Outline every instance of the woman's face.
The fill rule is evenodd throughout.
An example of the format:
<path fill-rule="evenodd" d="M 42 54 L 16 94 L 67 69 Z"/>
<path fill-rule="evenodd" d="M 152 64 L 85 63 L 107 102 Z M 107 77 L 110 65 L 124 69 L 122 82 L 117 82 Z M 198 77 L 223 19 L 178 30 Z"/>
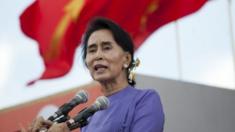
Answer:
<path fill-rule="evenodd" d="M 122 48 L 116 43 L 110 30 L 105 29 L 101 29 L 92 33 L 89 38 L 87 44 L 87 50 L 86 48 L 87 53 L 85 61 L 92 77 L 94 80 L 99 81 L 99 82 L 112 80 L 117 78 L 121 76 L 126 78 L 125 74 L 126 74 L 124 69 L 123 66 L 125 64 L 129 65 L 131 58 L 129 53 L 128 52 L 124 52 Z"/>

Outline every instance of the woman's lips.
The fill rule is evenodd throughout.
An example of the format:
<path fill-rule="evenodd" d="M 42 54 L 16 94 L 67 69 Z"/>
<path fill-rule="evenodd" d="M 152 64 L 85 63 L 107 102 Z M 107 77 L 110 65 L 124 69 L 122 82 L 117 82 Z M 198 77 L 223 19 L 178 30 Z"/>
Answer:
<path fill-rule="evenodd" d="M 97 64 L 94 66 L 94 70 L 97 71 L 101 69 L 106 69 L 108 67 L 106 66 L 101 64 Z"/>

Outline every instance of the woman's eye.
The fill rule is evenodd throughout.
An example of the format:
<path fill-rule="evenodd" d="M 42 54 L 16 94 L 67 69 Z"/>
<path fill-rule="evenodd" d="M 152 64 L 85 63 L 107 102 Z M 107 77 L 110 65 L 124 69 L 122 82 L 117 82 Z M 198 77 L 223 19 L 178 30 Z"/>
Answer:
<path fill-rule="evenodd" d="M 91 53 L 95 52 L 95 49 L 89 49 L 88 52 Z"/>
<path fill-rule="evenodd" d="M 109 46 L 104 47 L 105 50 L 110 50 L 112 48 Z"/>

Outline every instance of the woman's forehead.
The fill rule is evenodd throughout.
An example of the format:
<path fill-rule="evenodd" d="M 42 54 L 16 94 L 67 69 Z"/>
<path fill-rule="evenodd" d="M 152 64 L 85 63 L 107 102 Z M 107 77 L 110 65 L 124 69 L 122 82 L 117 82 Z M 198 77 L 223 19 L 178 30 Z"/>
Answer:
<path fill-rule="evenodd" d="M 89 44 L 99 41 L 114 41 L 114 39 L 111 31 L 107 29 L 99 29 L 101 30 L 94 31 L 90 36 L 88 40 L 88 44 Z"/>

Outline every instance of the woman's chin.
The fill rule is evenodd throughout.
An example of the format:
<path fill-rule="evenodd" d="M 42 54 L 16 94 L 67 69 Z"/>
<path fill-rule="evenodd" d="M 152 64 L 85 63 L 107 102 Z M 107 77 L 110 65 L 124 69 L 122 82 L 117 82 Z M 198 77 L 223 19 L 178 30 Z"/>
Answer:
<path fill-rule="evenodd" d="M 99 82 L 107 82 L 105 81 L 110 80 L 110 78 L 106 76 L 95 76 L 94 79 L 95 80 Z"/>

